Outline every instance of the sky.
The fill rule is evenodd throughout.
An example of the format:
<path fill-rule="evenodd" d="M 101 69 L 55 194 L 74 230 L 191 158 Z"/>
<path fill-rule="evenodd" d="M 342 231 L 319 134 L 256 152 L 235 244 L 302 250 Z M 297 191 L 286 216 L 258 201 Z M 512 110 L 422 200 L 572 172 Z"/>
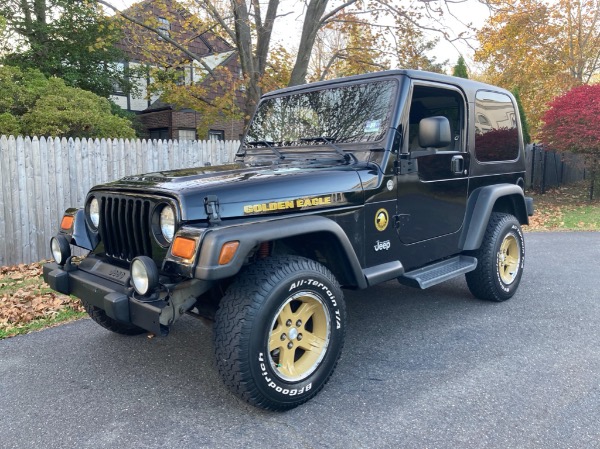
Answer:
<path fill-rule="evenodd" d="M 300 37 L 303 18 L 303 2 L 296 0 L 280 0 L 279 13 L 287 15 L 277 20 L 272 37 L 273 43 L 278 42 L 283 43 L 288 49 L 297 48 Z M 469 30 L 464 24 L 471 24 L 476 28 L 481 27 L 488 16 L 488 8 L 477 0 L 453 0 L 449 5 L 451 14 L 445 14 L 443 20 L 450 34 L 456 35 L 461 32 Z M 449 70 L 454 65 L 461 54 L 465 58 L 467 66 L 472 69 L 473 64 L 472 60 L 473 50 L 466 42 L 457 41 L 453 43 L 446 41 L 442 37 L 434 50 L 429 56 L 436 56 L 436 62 L 449 61 Z M 114 6 L 124 9 L 132 4 L 135 0 L 111 0 Z M 340 0 L 332 0 L 329 10 L 342 2 Z M 428 37 L 432 38 L 439 37 L 440 33 L 430 32 Z M 394 0 L 400 4 L 409 0 Z M 413 0 L 418 2 L 423 0 Z"/>

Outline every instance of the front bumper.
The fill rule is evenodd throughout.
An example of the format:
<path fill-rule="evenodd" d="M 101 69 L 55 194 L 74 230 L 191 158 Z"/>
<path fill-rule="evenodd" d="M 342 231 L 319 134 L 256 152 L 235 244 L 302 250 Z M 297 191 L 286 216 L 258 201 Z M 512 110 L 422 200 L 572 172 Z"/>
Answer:
<path fill-rule="evenodd" d="M 74 265 L 66 264 L 62 267 L 55 263 L 48 263 L 43 266 L 43 277 L 52 289 L 64 294 L 74 295 L 87 304 L 97 307 L 105 311 L 108 316 L 118 321 L 135 325 L 157 335 L 167 335 L 168 327 L 160 323 L 161 312 L 168 304 L 163 300 L 141 301 L 135 298 L 133 289 L 128 286 L 128 271 L 96 260 L 94 265 L 89 265 L 89 271 L 85 271 Z M 120 276 L 120 282 L 115 282 L 102 277 L 102 273 L 108 273 L 113 276 Z M 93 274 L 94 269 L 99 275 Z"/>

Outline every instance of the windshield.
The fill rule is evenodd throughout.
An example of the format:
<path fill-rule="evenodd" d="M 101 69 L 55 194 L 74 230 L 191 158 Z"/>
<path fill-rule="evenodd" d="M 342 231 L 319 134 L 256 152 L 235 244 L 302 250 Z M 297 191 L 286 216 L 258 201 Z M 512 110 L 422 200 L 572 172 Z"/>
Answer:
<path fill-rule="evenodd" d="M 396 83 L 392 80 L 350 85 L 271 98 L 261 102 L 250 126 L 244 142 L 245 147 L 262 143 L 279 147 L 317 145 L 336 143 L 355 143 L 376 142 L 383 138 L 388 128 L 388 123 L 394 96 Z"/>

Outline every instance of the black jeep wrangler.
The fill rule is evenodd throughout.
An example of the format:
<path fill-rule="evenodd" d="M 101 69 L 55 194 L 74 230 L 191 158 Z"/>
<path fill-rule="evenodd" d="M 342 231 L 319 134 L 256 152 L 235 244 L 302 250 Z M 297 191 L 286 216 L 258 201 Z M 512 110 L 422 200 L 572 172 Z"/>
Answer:
<path fill-rule="evenodd" d="M 394 70 L 284 89 L 264 95 L 246 132 L 235 163 L 225 166 L 204 167 L 135 176 L 92 188 L 82 209 L 68 209 L 50 246 L 56 262 L 44 265 L 44 279 L 57 291 L 79 297 L 93 320 L 113 332 L 129 335 L 148 332 L 164 336 L 182 314 L 213 318 L 216 364 L 227 386 L 243 399 L 259 407 L 277 410 L 293 408 L 317 394 L 332 374 L 343 348 L 346 316 L 342 289 L 363 289 L 392 279 L 422 289 L 463 274 L 474 297 L 501 302 L 515 295 L 524 269 L 525 251 L 521 227 L 533 212 L 533 200 L 524 196 L 525 159 L 518 110 L 512 94 L 499 88 L 463 79 L 410 70 Z M 71 258 L 70 244 L 91 251 L 78 263 Z"/>

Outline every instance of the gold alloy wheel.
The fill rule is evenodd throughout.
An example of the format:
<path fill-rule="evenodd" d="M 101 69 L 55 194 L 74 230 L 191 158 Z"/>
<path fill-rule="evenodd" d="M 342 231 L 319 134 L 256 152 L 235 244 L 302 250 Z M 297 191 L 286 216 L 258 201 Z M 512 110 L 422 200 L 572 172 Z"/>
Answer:
<path fill-rule="evenodd" d="M 315 371 L 326 354 L 330 336 L 330 318 L 328 309 L 319 296 L 311 292 L 304 291 L 296 294 L 287 299 L 278 311 L 272 324 L 268 342 L 268 349 L 271 365 L 279 377 L 288 381 L 299 381 L 306 378 Z"/>
<path fill-rule="evenodd" d="M 514 281 L 518 273 L 521 257 L 519 244 L 514 234 L 508 234 L 504 239 L 500 247 L 498 254 L 498 268 L 500 277 L 503 283 L 509 285 Z"/>

